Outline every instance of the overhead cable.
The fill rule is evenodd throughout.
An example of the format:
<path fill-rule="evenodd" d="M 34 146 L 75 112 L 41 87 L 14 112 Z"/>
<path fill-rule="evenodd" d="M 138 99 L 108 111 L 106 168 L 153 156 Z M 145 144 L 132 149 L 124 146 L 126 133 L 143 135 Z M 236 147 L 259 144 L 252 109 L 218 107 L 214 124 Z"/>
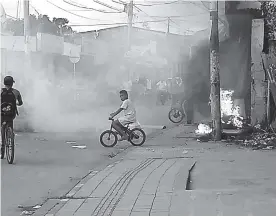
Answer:
<path fill-rule="evenodd" d="M 94 7 L 89 7 L 82 5 L 79 4 L 75 2 L 66 0 L 63 0 L 64 2 L 72 6 L 84 9 L 86 9 L 99 12 L 104 13 L 114 13 L 112 14 L 118 13 L 122 13 L 124 12 L 120 12 L 116 11 L 117 12 L 111 11 L 107 11 L 99 9 L 93 8 Z"/>
<path fill-rule="evenodd" d="M 68 26 L 95 26 L 110 25 L 126 25 L 129 23 L 103 23 L 99 24 L 100 23 L 96 24 L 73 24 Z M 133 24 L 141 23 L 150 22 L 163 22 L 168 20 L 158 20 L 152 21 L 152 20 L 150 21 L 143 21 L 133 22 Z"/>
<path fill-rule="evenodd" d="M 183 3 L 181 1 L 177 0 L 178 1 L 168 2 L 162 2 L 149 4 L 145 4 L 135 3 L 135 5 L 142 6 L 153 6 L 164 5 L 168 5 L 172 4 Z"/>
<path fill-rule="evenodd" d="M 102 2 L 97 0 L 92 0 L 96 3 L 102 5 L 109 8 L 117 11 L 122 13 L 123 12 L 125 11 L 123 10 L 119 10 L 118 8 L 114 7 Z"/>
<path fill-rule="evenodd" d="M 76 16 L 82 18 L 89 20 L 91 20 L 102 21 L 98 19 L 94 19 L 80 15 L 67 10 L 62 8 L 48 0 L 47 1 L 47 2 L 56 7 L 59 8 L 59 9 L 64 11 L 68 13 Z"/>

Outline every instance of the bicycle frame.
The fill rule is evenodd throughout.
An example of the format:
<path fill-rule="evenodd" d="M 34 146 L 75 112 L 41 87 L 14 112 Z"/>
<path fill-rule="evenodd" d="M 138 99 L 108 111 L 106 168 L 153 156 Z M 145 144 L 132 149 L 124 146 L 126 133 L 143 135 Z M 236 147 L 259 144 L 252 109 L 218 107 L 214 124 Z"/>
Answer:
<path fill-rule="evenodd" d="M 130 135 L 131 131 L 130 131 L 128 126 L 126 127 L 123 126 L 122 128 L 125 133 L 129 135 Z M 114 127 L 113 128 L 112 124 L 114 121 L 114 119 L 112 118 L 110 118 L 108 119 L 112 121 L 110 128 L 111 131 Z M 114 129 L 117 134 L 118 132 Z"/>

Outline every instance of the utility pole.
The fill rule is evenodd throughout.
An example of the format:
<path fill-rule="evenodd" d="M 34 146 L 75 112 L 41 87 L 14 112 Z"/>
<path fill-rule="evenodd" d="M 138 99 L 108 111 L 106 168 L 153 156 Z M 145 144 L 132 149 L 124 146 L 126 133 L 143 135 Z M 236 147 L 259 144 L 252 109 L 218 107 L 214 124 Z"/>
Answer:
<path fill-rule="evenodd" d="M 170 17 L 168 17 L 167 20 L 167 34 L 171 33 L 170 32 Z"/>
<path fill-rule="evenodd" d="M 128 29 L 127 38 L 128 36 L 127 41 L 127 51 L 130 51 L 131 49 L 131 36 L 132 32 L 133 16 L 133 9 L 134 3 L 133 5 L 133 0 L 132 0 L 127 4 L 127 8 L 128 22 Z M 130 67 L 128 70 L 128 80 L 132 79 L 131 78 Z"/>
<path fill-rule="evenodd" d="M 132 31 L 133 17 L 133 0 L 131 0 L 129 4 L 128 5 L 127 9 L 128 19 L 128 50 L 130 50 L 131 44 L 131 35 Z"/>
<path fill-rule="evenodd" d="M 210 6 L 211 4 L 210 16 L 212 23 L 211 29 L 210 44 L 210 79 L 211 89 L 210 93 L 211 107 L 212 122 L 213 126 L 214 139 L 217 141 L 221 140 L 221 134 L 222 130 L 221 121 L 220 95 L 220 85 L 219 52 L 219 44 L 218 21 L 218 2 L 217 0 L 215 1 L 211 1 Z"/>
<path fill-rule="evenodd" d="M 17 13 L 16 17 L 18 20 L 19 16 L 19 12 L 20 0 L 18 0 L 17 5 Z"/>
<path fill-rule="evenodd" d="M 29 0 L 24 0 L 24 38 L 25 52 L 25 56 L 27 61 L 29 62 L 30 58 L 29 59 L 30 49 L 30 28 L 29 11 Z"/>

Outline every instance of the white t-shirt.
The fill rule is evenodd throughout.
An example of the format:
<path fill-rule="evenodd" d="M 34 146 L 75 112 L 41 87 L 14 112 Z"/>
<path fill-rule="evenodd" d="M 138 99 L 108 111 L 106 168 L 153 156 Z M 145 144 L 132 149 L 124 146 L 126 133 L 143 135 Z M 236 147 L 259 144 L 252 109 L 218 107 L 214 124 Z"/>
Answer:
<path fill-rule="evenodd" d="M 159 90 L 166 90 L 166 88 L 167 86 L 165 81 L 160 81 L 155 85 L 157 85 Z"/>
<path fill-rule="evenodd" d="M 124 116 L 128 121 L 132 122 L 136 122 L 136 111 L 134 106 L 132 102 L 128 99 L 127 99 L 123 101 L 121 105 L 121 107 L 124 111 Z"/>
<path fill-rule="evenodd" d="M 151 84 L 151 80 L 147 79 L 147 89 L 151 90 L 152 89 Z"/>

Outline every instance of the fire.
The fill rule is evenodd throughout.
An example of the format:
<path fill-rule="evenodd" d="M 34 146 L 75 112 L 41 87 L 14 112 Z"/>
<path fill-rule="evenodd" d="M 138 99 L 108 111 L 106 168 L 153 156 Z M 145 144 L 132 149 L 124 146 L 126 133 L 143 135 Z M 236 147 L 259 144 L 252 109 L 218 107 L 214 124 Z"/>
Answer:
<path fill-rule="evenodd" d="M 222 123 L 229 124 L 231 124 L 238 128 L 242 128 L 243 126 L 243 118 L 240 113 L 240 107 L 238 106 L 234 106 L 234 104 L 232 98 L 234 91 L 232 90 L 225 90 L 221 89 L 221 109 Z M 200 134 L 202 135 L 206 134 L 210 134 L 212 131 L 211 127 L 205 124 L 200 124 L 199 123 L 198 128 L 195 132 L 196 134 Z M 223 121 L 227 118 L 227 122 Z"/>
<path fill-rule="evenodd" d="M 229 116 L 233 114 L 233 105 L 234 107 L 232 97 L 234 91 L 230 90 L 223 90 L 221 89 L 220 97 L 221 99 L 221 112 L 222 116 Z"/>
<path fill-rule="evenodd" d="M 233 90 L 225 90 L 221 89 L 221 111 L 222 117 L 230 117 L 227 123 L 222 120 L 222 123 L 231 124 L 232 124 L 238 128 L 242 128 L 243 126 L 243 118 L 240 114 L 240 107 L 238 106 L 234 106 L 232 98 L 232 96 L 234 92 Z"/>
<path fill-rule="evenodd" d="M 212 130 L 208 125 L 204 124 L 200 124 L 199 123 L 198 128 L 195 132 L 197 134 L 201 134 L 201 135 L 205 134 L 209 134 L 213 131 Z"/>

